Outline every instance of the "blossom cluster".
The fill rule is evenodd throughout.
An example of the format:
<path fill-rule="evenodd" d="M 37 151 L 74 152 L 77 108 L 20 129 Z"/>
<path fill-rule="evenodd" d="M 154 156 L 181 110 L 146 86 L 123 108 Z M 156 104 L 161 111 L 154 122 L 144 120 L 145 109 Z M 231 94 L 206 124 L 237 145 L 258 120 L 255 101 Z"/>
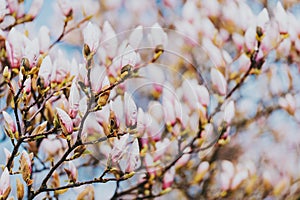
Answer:
<path fill-rule="evenodd" d="M 231 198 L 296 198 L 300 190 L 298 145 L 300 141 L 297 131 L 299 127 L 299 81 L 300 24 L 294 10 L 298 4 L 292 1 L 272 4 L 255 2 L 253 6 L 245 1 L 197 1 L 193 0 L 181 1 L 164 0 L 160 1 L 97 1 L 93 0 L 81 1 L 59 0 L 50 3 L 42 0 L 35 0 L 31 2 L 12 0 L 0 1 L 0 69 L 3 74 L 0 78 L 1 110 L 3 121 L 3 158 L 1 162 L 3 171 L 0 177 L 0 199 L 14 198 L 23 199 L 73 197 L 75 193 L 78 199 L 159 198 L 170 197 L 190 199 L 206 198 L 210 199 Z M 54 10 L 52 19 L 45 20 L 44 10 L 47 6 Z M 112 183 L 115 188 L 105 192 L 103 185 Z"/>

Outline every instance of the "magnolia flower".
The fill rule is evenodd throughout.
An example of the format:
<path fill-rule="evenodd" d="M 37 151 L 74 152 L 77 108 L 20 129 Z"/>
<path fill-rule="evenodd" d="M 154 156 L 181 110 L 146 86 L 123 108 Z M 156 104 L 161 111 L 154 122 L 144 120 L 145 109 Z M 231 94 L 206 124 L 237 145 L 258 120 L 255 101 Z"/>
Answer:
<path fill-rule="evenodd" d="M 0 178 L 0 199 L 6 199 L 8 196 L 11 190 L 10 181 L 10 177 L 8 169 L 7 170 L 6 166 Z"/>
<path fill-rule="evenodd" d="M 296 108 L 296 100 L 294 96 L 292 96 L 289 92 L 284 98 L 282 97 L 281 96 L 278 102 L 279 105 L 290 114 L 293 115 L 295 114 Z"/>
<path fill-rule="evenodd" d="M 265 7 L 258 15 L 256 19 L 256 25 L 260 27 L 264 30 L 264 28 L 267 23 L 267 21 L 268 23 L 270 19 L 269 18 L 269 14 L 267 9 Z"/>
<path fill-rule="evenodd" d="M 167 35 L 162 28 L 158 23 L 156 23 L 151 26 L 151 30 L 150 35 L 148 35 L 150 42 L 154 47 L 157 47 L 158 45 L 162 45 L 165 49 L 168 43 L 168 37 Z"/>
<path fill-rule="evenodd" d="M 18 11 L 19 9 L 19 4 L 17 0 L 7 0 L 8 8 L 10 13 L 13 13 Z"/>
<path fill-rule="evenodd" d="M 156 174 L 156 169 L 153 158 L 148 152 L 145 156 L 144 161 L 145 166 L 148 173 L 153 176 L 154 175 Z"/>
<path fill-rule="evenodd" d="M 40 67 L 38 75 L 42 80 L 43 81 L 39 84 L 42 84 L 43 87 L 47 87 L 50 83 L 50 79 L 52 71 L 52 64 L 51 60 L 49 56 L 46 56 L 43 60 Z"/>
<path fill-rule="evenodd" d="M 70 91 L 69 100 L 68 98 L 69 102 L 69 112 L 68 112 L 70 116 L 72 119 L 75 118 L 78 112 L 79 107 L 80 95 L 79 91 L 76 84 L 76 79 L 74 79 L 71 86 Z"/>
<path fill-rule="evenodd" d="M 87 26 L 83 29 L 82 33 L 83 33 L 84 42 L 89 48 L 91 52 L 95 53 L 97 50 L 98 49 L 101 35 L 101 31 L 98 25 L 95 24 L 91 22 L 89 22 Z"/>
<path fill-rule="evenodd" d="M 280 1 L 278 1 L 274 11 L 275 18 L 278 24 L 279 32 L 282 34 L 286 34 L 288 31 L 288 18 L 287 14 L 282 5 Z"/>
<path fill-rule="evenodd" d="M 3 22 L 1 21 L 5 18 L 4 17 L 8 12 L 7 7 L 6 9 L 7 5 L 7 4 L 6 0 L 0 0 L 0 22 Z"/>
<path fill-rule="evenodd" d="M 236 172 L 232 180 L 230 188 L 232 190 L 238 189 L 237 188 L 242 182 L 244 180 L 248 177 L 248 171 L 244 169 L 239 170 L 241 171 Z"/>
<path fill-rule="evenodd" d="M 30 155 L 26 152 L 28 151 L 23 150 L 23 151 L 20 158 L 20 167 L 23 179 L 27 184 L 27 185 L 31 185 L 33 181 L 30 178 L 32 169 L 31 166 L 32 154 Z"/>
<path fill-rule="evenodd" d="M 69 161 L 68 164 L 68 168 L 65 168 L 65 170 L 67 174 L 70 181 L 71 182 L 75 183 L 77 179 L 78 175 L 78 172 L 76 167 L 72 161 Z"/>
<path fill-rule="evenodd" d="M 58 153 L 66 146 L 66 142 L 65 140 L 57 139 L 50 139 L 46 138 L 41 142 L 40 147 L 44 153 L 45 153 L 47 158 L 51 158 L 56 156 L 60 154 Z"/>
<path fill-rule="evenodd" d="M 72 134 L 73 130 L 73 123 L 69 115 L 63 110 L 59 108 L 56 108 L 57 113 L 59 118 L 60 123 L 63 133 L 65 136 L 68 135 Z"/>
<path fill-rule="evenodd" d="M 7 129 L 12 131 L 12 133 L 15 133 L 17 131 L 15 123 L 11 116 L 5 111 L 2 112 L 6 126 Z"/>
<path fill-rule="evenodd" d="M 136 137 L 133 142 L 130 145 L 130 146 L 127 151 L 127 156 L 126 161 L 125 170 L 122 170 L 126 172 L 131 172 L 136 169 L 137 166 L 140 160 L 139 151 L 140 153 L 138 141 Z"/>
<path fill-rule="evenodd" d="M 230 102 L 226 104 L 224 112 L 224 121 L 228 123 L 226 124 L 230 124 L 232 120 L 233 119 L 235 114 L 235 110 L 234 101 L 230 101 Z"/>
<path fill-rule="evenodd" d="M 222 190 L 226 191 L 227 190 L 230 188 L 231 181 L 234 175 L 234 166 L 231 161 L 226 160 L 222 160 L 221 165 L 222 171 L 220 175 L 220 179 L 221 185 Z"/>
<path fill-rule="evenodd" d="M 220 71 L 215 68 L 212 68 L 211 71 L 211 79 L 213 87 L 217 90 L 220 95 L 226 95 L 227 89 L 227 83 L 223 75 Z"/>
<path fill-rule="evenodd" d="M 8 159 L 9 160 L 11 156 L 11 152 L 6 148 L 4 146 L 4 152 L 6 160 L 6 163 L 8 163 Z"/>
<path fill-rule="evenodd" d="M 143 37 L 143 27 L 141 26 L 139 26 L 135 28 L 131 33 L 129 37 L 129 43 L 132 47 L 133 49 L 137 49 L 141 42 Z"/>
<path fill-rule="evenodd" d="M 251 27 L 248 27 L 245 33 L 244 38 L 246 47 L 248 51 L 252 51 L 255 50 L 257 42 L 256 35 L 256 28 L 253 26 L 249 26 Z"/>
<path fill-rule="evenodd" d="M 65 16 L 70 16 L 72 13 L 71 1 L 69 0 L 59 0 L 58 3 L 59 6 L 62 12 Z"/>
<path fill-rule="evenodd" d="M 125 116 L 126 126 L 132 127 L 130 126 L 135 126 L 137 121 L 137 107 L 131 95 L 126 92 L 125 91 L 124 98 L 124 108 Z"/>
<path fill-rule="evenodd" d="M 207 38 L 203 38 L 202 44 L 210 59 L 216 67 L 224 67 L 225 65 L 225 61 L 224 61 L 222 53 L 220 49 L 216 46 L 215 46 L 211 40 Z"/>
<path fill-rule="evenodd" d="M 136 64 L 139 58 L 138 59 L 138 55 L 130 45 L 128 45 L 124 51 L 122 55 L 121 62 L 121 66 L 123 67 L 127 65 L 133 66 L 133 68 Z"/>
<path fill-rule="evenodd" d="M 122 157 L 126 150 L 127 145 L 130 143 L 130 135 L 128 134 L 123 135 L 120 139 L 116 140 L 115 140 L 113 148 L 111 151 L 111 157 L 113 162 L 118 162 Z"/>
<path fill-rule="evenodd" d="M 26 79 L 24 83 L 24 86 L 23 91 L 27 93 L 28 95 L 30 93 L 31 89 L 31 77 L 30 77 Z"/>
<path fill-rule="evenodd" d="M 101 47 L 103 47 L 104 48 L 106 53 L 107 53 L 108 57 L 112 58 L 115 56 L 118 46 L 118 39 L 116 34 L 110 23 L 107 21 L 105 21 L 103 26 L 102 33 L 102 38 Z"/>
<path fill-rule="evenodd" d="M 210 165 L 208 161 L 204 161 L 202 162 L 201 162 L 197 169 L 196 176 L 194 178 L 195 182 L 197 182 L 201 181 L 206 174 L 208 172 L 209 168 Z"/>
<path fill-rule="evenodd" d="M 39 12 L 43 4 L 44 0 L 33 0 L 30 8 L 27 14 L 29 15 L 33 18 L 35 18 Z"/>
<path fill-rule="evenodd" d="M 12 66 L 12 67 L 17 68 L 19 68 L 20 61 L 23 56 L 24 48 L 24 41 L 27 39 L 23 34 L 13 27 L 10 31 L 7 37 L 6 44 L 6 48 L 8 56 L 9 59 Z"/>
<path fill-rule="evenodd" d="M 50 32 L 48 28 L 49 27 L 43 26 L 41 26 L 40 30 L 39 28 L 38 38 L 39 48 L 41 53 L 43 53 L 47 51 L 50 45 Z"/>
<path fill-rule="evenodd" d="M 175 168 L 174 166 L 170 168 L 165 174 L 163 180 L 163 187 L 162 185 L 163 190 L 167 189 L 171 187 L 174 181 L 175 174 L 176 170 L 175 172 Z"/>
<path fill-rule="evenodd" d="M 104 66 L 102 66 L 96 65 L 92 67 L 90 77 L 92 86 L 91 84 L 91 86 L 94 93 L 97 94 L 100 92 L 104 85 L 103 86 L 103 82 L 105 85 L 110 85 L 107 82 L 106 75 L 106 71 Z"/>

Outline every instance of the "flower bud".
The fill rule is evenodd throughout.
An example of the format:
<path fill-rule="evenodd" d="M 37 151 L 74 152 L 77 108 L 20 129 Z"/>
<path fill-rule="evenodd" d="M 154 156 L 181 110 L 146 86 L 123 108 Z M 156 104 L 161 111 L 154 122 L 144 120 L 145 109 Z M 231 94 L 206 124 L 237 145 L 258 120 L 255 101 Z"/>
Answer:
<path fill-rule="evenodd" d="M 30 156 L 24 149 L 23 151 L 20 158 L 20 168 L 22 175 L 23 179 L 26 183 L 28 186 L 32 184 L 33 182 L 34 181 L 30 179 L 31 174 L 31 170 L 32 154 Z"/>
<path fill-rule="evenodd" d="M 6 199 L 8 196 L 11 190 L 10 181 L 10 177 L 9 172 L 7 168 L 5 168 L 0 178 L 0 199 Z"/>
<path fill-rule="evenodd" d="M 5 66 L 3 73 L 3 77 L 7 83 L 8 82 L 9 82 L 11 77 L 11 73 L 8 67 L 9 66 Z"/>
<path fill-rule="evenodd" d="M 17 182 L 16 180 L 17 184 L 17 196 L 18 200 L 19 200 L 23 199 L 24 195 L 24 186 L 21 182 L 20 179 L 17 178 Z"/>

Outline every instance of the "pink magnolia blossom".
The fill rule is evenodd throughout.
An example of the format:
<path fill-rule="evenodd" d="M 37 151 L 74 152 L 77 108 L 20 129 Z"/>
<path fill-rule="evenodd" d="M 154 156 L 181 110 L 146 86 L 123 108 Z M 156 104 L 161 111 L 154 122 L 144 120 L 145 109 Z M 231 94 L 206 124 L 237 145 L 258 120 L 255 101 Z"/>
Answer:
<path fill-rule="evenodd" d="M 76 167 L 72 161 L 69 161 L 68 163 L 68 167 L 69 168 L 65 169 L 67 173 L 70 180 L 70 181 L 75 182 L 76 182 L 78 175 L 78 171 Z"/>
<path fill-rule="evenodd" d="M 223 160 L 221 163 L 222 171 L 220 175 L 221 188 L 225 191 L 229 189 L 231 184 L 232 179 L 234 175 L 234 166 L 231 162 L 227 160 Z"/>
<path fill-rule="evenodd" d="M 43 53 L 47 51 L 50 45 L 50 30 L 45 26 L 41 26 L 40 30 L 39 28 L 38 38 L 39 48 L 41 53 Z"/>
<path fill-rule="evenodd" d="M 130 65 L 134 67 L 138 61 L 138 55 L 130 45 L 128 45 L 124 51 L 122 55 L 121 62 L 121 66 L 123 67 L 129 64 Z"/>
<path fill-rule="evenodd" d="M 137 107 L 131 95 L 126 92 L 125 91 L 124 98 L 124 108 L 125 116 L 126 126 L 132 127 L 130 126 L 135 126 L 135 125 L 137 121 Z"/>
<path fill-rule="evenodd" d="M 147 172 L 151 175 L 155 175 L 156 173 L 156 167 L 152 156 L 148 153 L 145 155 L 144 162 Z"/>
<path fill-rule="evenodd" d="M 14 133 L 17 131 L 15 122 L 14 121 L 10 115 L 5 111 L 2 112 L 6 126 L 6 128 L 10 130 Z"/>
<path fill-rule="evenodd" d="M 63 15 L 68 16 L 71 14 L 72 10 L 71 1 L 69 0 L 60 0 L 56 3 L 58 3 L 59 7 L 61 10 L 63 14 Z"/>
<path fill-rule="evenodd" d="M 289 93 L 288 95 L 287 93 L 285 97 L 281 97 L 278 102 L 279 105 L 289 113 L 289 114 L 294 115 L 296 110 L 296 100 L 294 96 L 293 96 Z"/>
<path fill-rule="evenodd" d="M 102 85 L 103 82 L 106 76 L 106 71 L 104 66 L 103 66 L 96 65 L 92 67 L 91 72 L 90 78 L 91 80 L 91 86 L 94 93 L 97 94 L 100 92 L 104 85 Z M 106 82 L 105 84 L 107 84 Z"/>
<path fill-rule="evenodd" d="M 224 110 L 224 121 L 228 123 L 229 124 L 230 124 L 235 115 L 235 108 L 234 101 L 231 101 L 227 103 Z"/>
<path fill-rule="evenodd" d="M 241 51 L 243 49 L 244 43 L 244 38 L 241 34 L 237 33 L 233 33 L 232 35 L 232 39 L 234 43 L 236 48 L 237 48 L 238 51 Z"/>
<path fill-rule="evenodd" d="M 198 16 L 199 16 L 199 12 L 196 5 L 196 2 L 192 0 L 187 0 L 182 9 L 182 15 L 183 19 L 189 21 L 187 22 L 191 23 L 195 22 Z"/>
<path fill-rule="evenodd" d="M 158 23 L 156 23 L 151 26 L 151 31 L 149 36 L 148 34 L 149 39 L 151 44 L 155 47 L 159 45 L 162 45 L 165 49 L 168 43 L 168 37 L 167 35 L 162 28 Z"/>
<path fill-rule="evenodd" d="M 7 37 L 6 44 L 6 46 L 8 57 L 12 66 L 12 67 L 17 68 L 19 67 L 20 61 L 23 56 L 24 47 L 25 43 L 25 36 L 13 27 L 10 31 Z"/>
<path fill-rule="evenodd" d="M 68 98 L 69 102 L 69 112 L 68 112 L 71 118 L 75 118 L 78 112 L 79 107 L 80 95 L 78 88 L 76 84 L 76 79 L 74 79 L 71 86 L 70 91 L 69 100 Z"/>
<path fill-rule="evenodd" d="M 105 20 L 102 31 L 101 48 L 102 46 L 105 50 L 108 56 L 108 57 L 113 58 L 115 55 L 117 51 L 118 45 L 118 39 L 116 34 L 113 28 L 109 22 Z"/>
<path fill-rule="evenodd" d="M 18 0 L 7 0 L 8 10 L 9 8 L 10 13 L 13 13 L 18 11 L 19 7 L 19 5 Z"/>
<path fill-rule="evenodd" d="M 189 146 L 188 148 L 184 149 L 183 153 L 184 153 L 181 157 L 175 164 L 176 169 L 180 168 L 186 165 L 189 161 L 191 157 L 191 154 L 187 153 L 188 152 L 191 150 Z"/>
<path fill-rule="evenodd" d="M 43 4 L 44 0 L 33 0 L 30 8 L 27 14 L 29 15 L 33 18 L 35 18 L 39 12 Z"/>
<path fill-rule="evenodd" d="M 220 95 L 226 95 L 227 89 L 227 83 L 222 73 L 218 70 L 214 68 L 212 68 L 211 71 L 211 79 L 213 87 L 217 90 Z"/>
<path fill-rule="evenodd" d="M 135 170 L 138 165 L 139 161 L 140 163 L 139 147 L 138 140 L 135 138 L 134 140 L 127 151 L 128 156 L 127 154 L 126 166 L 125 170 L 122 170 L 126 172 L 131 172 Z"/>
<path fill-rule="evenodd" d="M 164 190 L 171 187 L 174 181 L 175 175 L 175 168 L 174 166 L 170 168 L 165 174 L 163 180 L 163 185 L 162 187 Z"/>
<path fill-rule="evenodd" d="M 27 162 L 24 164 L 28 165 L 30 171 L 31 173 L 31 159 L 28 153 L 26 152 L 28 151 L 23 150 L 21 154 L 21 157 L 23 157 L 25 162 Z"/>
<path fill-rule="evenodd" d="M 30 77 L 26 79 L 24 83 L 24 86 L 23 91 L 27 93 L 28 95 L 30 93 L 31 89 L 31 77 Z"/>
<path fill-rule="evenodd" d="M 137 26 L 131 33 L 129 37 L 129 43 L 132 47 L 133 49 L 137 49 L 139 46 L 142 40 L 143 36 L 143 27 L 141 26 Z"/>
<path fill-rule="evenodd" d="M 127 146 L 130 142 L 130 135 L 128 134 L 123 135 L 120 139 L 115 140 L 113 148 L 111 151 L 111 157 L 113 162 L 117 162 L 121 159 L 123 155 L 126 151 Z"/>
<path fill-rule="evenodd" d="M 275 18 L 278 24 L 279 30 L 280 33 L 282 34 L 286 34 L 288 31 L 288 18 L 287 14 L 282 5 L 280 1 L 278 1 L 276 6 L 274 10 L 274 12 Z"/>
<path fill-rule="evenodd" d="M 240 171 L 236 172 L 232 180 L 231 186 L 230 188 L 231 190 L 235 190 L 242 182 L 244 180 L 248 177 L 248 173 L 247 170 L 241 169 Z"/>
<path fill-rule="evenodd" d="M 51 60 L 49 56 L 46 56 L 43 60 L 40 67 L 39 71 L 38 76 L 43 79 L 44 83 L 44 87 L 47 87 L 50 83 L 50 79 L 52 71 L 52 67 L 53 68 Z"/>
<path fill-rule="evenodd" d="M 67 135 L 71 134 L 73 131 L 73 123 L 69 115 L 63 110 L 59 108 L 56 108 L 57 113 L 63 130 L 63 132 L 66 136 Z"/>
<path fill-rule="evenodd" d="M 45 155 L 49 158 L 54 157 L 59 155 L 59 152 L 67 145 L 65 140 L 57 139 L 52 139 L 44 138 L 40 145 L 41 150 L 45 153 Z"/>
<path fill-rule="evenodd" d="M 101 34 L 101 30 L 100 30 L 99 26 L 91 22 L 90 21 L 84 29 L 83 28 L 82 34 L 83 32 L 84 43 L 88 45 L 90 49 L 91 52 L 95 53 L 97 50 L 99 46 Z"/>
<path fill-rule="evenodd" d="M 208 161 L 202 161 L 199 165 L 197 169 L 196 175 L 194 179 L 197 182 L 201 181 L 206 174 L 208 172 L 209 168 L 210 165 Z"/>
<path fill-rule="evenodd" d="M 11 153 L 8 149 L 4 147 L 4 152 L 6 160 L 6 164 L 11 156 Z"/>
<path fill-rule="evenodd" d="M 223 67 L 225 66 L 225 62 L 221 51 L 211 40 L 207 38 L 203 38 L 202 44 L 210 59 L 216 67 Z"/>
<path fill-rule="evenodd" d="M 4 17 L 8 12 L 7 7 L 6 9 L 7 5 L 7 4 L 6 0 L 0 0 L 0 22 L 3 22 L 1 21 L 5 18 Z"/>
<path fill-rule="evenodd" d="M 2 174 L 1 173 L 0 182 L 0 198 L 2 199 L 6 199 L 9 194 L 11 190 L 10 181 L 10 177 L 8 169 L 5 166 L 5 168 Z"/>
<path fill-rule="evenodd" d="M 247 51 L 251 51 L 255 50 L 257 42 L 256 35 L 256 28 L 253 26 L 249 26 L 251 27 L 248 27 L 245 33 L 244 37 L 245 43 L 247 50 Z"/>
<path fill-rule="evenodd" d="M 264 29 L 266 25 L 269 21 L 270 20 L 269 18 L 269 14 L 267 9 L 265 7 L 258 15 L 256 19 L 256 25 L 260 27 L 264 30 Z"/>

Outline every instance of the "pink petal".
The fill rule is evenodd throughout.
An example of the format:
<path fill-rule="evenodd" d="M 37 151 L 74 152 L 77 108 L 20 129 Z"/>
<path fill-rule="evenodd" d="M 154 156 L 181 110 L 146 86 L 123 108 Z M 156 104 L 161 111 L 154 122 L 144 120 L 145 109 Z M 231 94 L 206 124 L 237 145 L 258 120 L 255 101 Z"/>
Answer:
<path fill-rule="evenodd" d="M 61 122 L 62 127 L 64 132 L 67 134 L 71 134 L 73 131 L 73 123 L 69 115 L 63 110 L 59 108 L 56 108 L 57 112 L 58 115 Z"/>
<path fill-rule="evenodd" d="M 103 27 L 102 37 L 102 41 L 101 45 L 105 50 L 107 54 L 110 58 L 113 58 L 115 56 L 118 46 L 118 41 L 117 36 L 111 25 L 108 21 L 105 21 Z"/>
<path fill-rule="evenodd" d="M 133 97 L 126 92 L 125 91 L 124 98 L 124 108 L 125 116 L 126 126 L 134 126 L 136 124 L 137 120 L 137 107 L 135 103 L 132 98 Z"/>
<path fill-rule="evenodd" d="M 51 60 L 49 56 L 46 56 L 43 60 L 40 67 L 39 71 L 38 76 L 44 79 L 44 84 L 45 82 L 44 86 L 46 87 L 48 86 L 50 82 L 50 78 L 52 71 L 53 66 Z"/>
<path fill-rule="evenodd" d="M 153 46 L 155 47 L 159 45 L 163 45 L 164 49 L 167 46 L 168 42 L 168 37 L 167 35 L 162 28 L 158 23 L 154 23 L 156 24 L 152 25 L 151 30 L 151 34 L 150 32 L 149 38 Z"/>
<path fill-rule="evenodd" d="M 134 50 L 129 44 L 124 51 L 122 55 L 121 62 L 121 66 L 123 67 L 129 64 L 130 65 L 134 67 L 136 64 L 138 60 L 138 56 L 136 52 Z"/>
<path fill-rule="evenodd" d="M 44 0 L 33 0 L 31 5 L 30 9 L 27 14 L 33 17 L 33 18 L 36 17 L 40 10 L 43 4 Z"/>
<path fill-rule="evenodd" d="M 175 168 L 174 166 L 170 168 L 165 174 L 163 180 L 163 189 L 166 189 L 171 187 L 174 181 L 175 175 Z"/>
<path fill-rule="evenodd" d="M 219 93 L 221 95 L 225 95 L 227 91 L 227 83 L 222 73 L 218 70 L 214 68 L 212 68 L 211 73 L 211 78 L 213 87 L 215 87 Z"/>
<path fill-rule="evenodd" d="M 101 35 L 101 31 L 98 25 L 95 24 L 91 22 L 89 22 L 87 26 L 84 28 L 82 34 L 83 32 L 84 43 L 88 45 L 91 51 L 95 53 L 97 50 L 98 49 Z"/>
<path fill-rule="evenodd" d="M 279 32 L 283 34 L 287 33 L 288 31 L 288 18 L 287 14 L 282 5 L 280 1 L 278 1 L 276 7 L 274 11 L 275 18 L 278 23 L 279 28 Z"/>
<path fill-rule="evenodd" d="M 129 43 L 132 47 L 133 49 L 137 49 L 142 40 L 143 36 L 143 27 L 141 26 L 139 26 L 135 28 L 132 32 L 129 37 Z"/>
<path fill-rule="evenodd" d="M 138 141 L 136 138 L 133 143 L 130 146 L 130 147 L 127 152 L 129 155 L 127 159 L 127 162 L 125 172 L 131 172 L 135 170 L 139 162 L 140 157 L 139 154 L 139 150 L 140 152 L 139 147 Z"/>
<path fill-rule="evenodd" d="M 80 96 L 80 94 L 78 88 L 76 84 L 76 83 L 75 79 L 72 83 L 70 90 L 69 101 L 69 114 L 71 118 L 75 118 L 77 114 L 79 106 Z"/>
<path fill-rule="evenodd" d="M 106 76 L 106 71 L 104 66 L 103 66 L 96 65 L 92 67 L 91 72 L 91 78 L 90 76 L 91 82 L 91 86 L 94 93 L 97 94 L 101 91 L 102 87 L 103 87 L 102 84 L 103 81 Z"/>
<path fill-rule="evenodd" d="M 229 101 L 231 102 L 227 103 L 224 111 L 224 121 L 228 123 L 229 124 L 230 124 L 235 115 L 235 108 L 234 101 Z"/>
<path fill-rule="evenodd" d="M 8 129 L 10 129 L 13 133 L 16 132 L 16 126 L 14 121 L 10 115 L 5 111 L 2 112 L 2 113 L 6 124 Z"/>
<path fill-rule="evenodd" d="M 10 177 L 9 172 L 7 168 L 5 168 L 0 178 L 0 195 L 4 194 L 10 187 Z"/>

